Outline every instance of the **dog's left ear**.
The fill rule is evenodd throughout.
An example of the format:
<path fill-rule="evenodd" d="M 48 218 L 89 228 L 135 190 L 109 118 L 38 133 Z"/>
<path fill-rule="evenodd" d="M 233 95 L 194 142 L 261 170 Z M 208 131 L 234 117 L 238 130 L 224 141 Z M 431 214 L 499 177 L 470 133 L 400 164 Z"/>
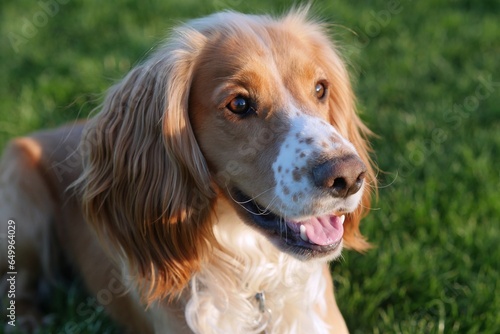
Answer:
<path fill-rule="evenodd" d="M 355 146 L 357 152 L 367 168 L 365 179 L 364 193 L 361 202 L 356 211 L 346 216 L 346 220 L 344 224 L 344 242 L 346 247 L 362 252 L 370 248 L 370 245 L 361 234 L 359 228 L 360 220 L 369 212 L 371 205 L 371 199 L 373 192 L 376 192 L 377 183 L 374 171 L 374 165 L 370 157 L 371 148 L 367 139 L 372 133 L 363 123 L 357 114 L 355 98 L 346 66 L 335 46 L 329 39 L 327 33 L 321 25 L 317 25 L 316 29 L 311 29 L 312 33 L 311 40 L 315 43 L 314 47 L 318 49 L 317 56 L 325 58 L 321 61 L 326 68 L 328 78 L 331 87 L 329 95 L 330 123 L 346 138 Z"/>

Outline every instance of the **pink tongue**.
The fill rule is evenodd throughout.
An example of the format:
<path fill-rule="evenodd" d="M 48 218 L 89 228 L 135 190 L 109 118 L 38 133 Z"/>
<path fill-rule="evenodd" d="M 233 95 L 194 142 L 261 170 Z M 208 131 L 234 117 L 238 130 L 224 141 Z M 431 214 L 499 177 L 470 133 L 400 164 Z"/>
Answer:
<path fill-rule="evenodd" d="M 296 230 L 298 225 L 299 230 L 300 229 L 300 225 L 304 225 L 306 228 L 306 234 L 310 242 L 319 245 L 323 246 L 330 245 L 336 243 L 340 241 L 343 235 L 343 226 L 339 217 L 333 215 L 329 216 L 312 217 L 302 221 L 293 222 L 295 226 L 291 229 Z"/>

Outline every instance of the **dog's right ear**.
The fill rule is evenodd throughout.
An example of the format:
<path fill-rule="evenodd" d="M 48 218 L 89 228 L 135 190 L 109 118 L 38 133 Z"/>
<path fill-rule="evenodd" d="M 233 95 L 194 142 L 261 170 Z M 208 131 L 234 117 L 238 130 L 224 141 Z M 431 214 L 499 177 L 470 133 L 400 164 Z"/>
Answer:
<path fill-rule="evenodd" d="M 81 189 L 83 210 L 88 221 L 111 251 L 119 254 L 119 259 L 125 262 L 139 283 L 148 302 L 168 296 L 173 297 L 182 291 L 192 275 L 200 268 L 200 264 L 214 239 L 210 218 L 215 197 L 206 163 L 198 146 L 188 118 L 188 97 L 197 55 L 204 41 L 203 35 L 193 30 L 185 29 L 176 33 L 171 41 L 157 52 L 145 63 L 135 68 L 118 84 L 111 88 L 99 114 L 88 122 L 81 146 L 84 157 L 84 171 L 76 185 Z"/>

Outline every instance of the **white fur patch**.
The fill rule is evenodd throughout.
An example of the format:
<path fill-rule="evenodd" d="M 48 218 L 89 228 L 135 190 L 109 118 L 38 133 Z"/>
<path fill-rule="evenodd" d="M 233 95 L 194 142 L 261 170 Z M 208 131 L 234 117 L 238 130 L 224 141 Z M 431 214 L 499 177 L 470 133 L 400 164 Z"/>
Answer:
<path fill-rule="evenodd" d="M 272 167 L 276 183 L 275 192 L 276 199 L 280 202 L 274 205 L 280 207 L 282 211 L 290 217 L 302 216 L 305 212 L 316 212 L 316 208 L 310 205 L 317 195 L 319 201 L 324 202 L 323 207 L 331 207 L 331 202 L 337 200 L 331 197 L 325 197 L 324 193 L 320 195 L 313 182 L 311 170 L 318 163 L 318 159 L 328 156 L 342 148 L 355 152 L 354 146 L 339 134 L 337 130 L 323 119 L 311 116 L 295 111 L 290 120 L 291 126 L 289 132 L 281 145 L 278 155 Z"/>
<path fill-rule="evenodd" d="M 234 212 L 221 201 L 217 211 L 218 222 L 213 229 L 217 240 L 228 253 L 215 249 L 211 262 L 206 265 L 191 279 L 191 297 L 186 306 L 185 314 L 188 325 L 194 333 L 212 334 L 227 333 L 247 333 L 251 334 L 270 333 L 307 333 L 326 334 L 330 332 L 330 328 L 319 315 L 315 306 L 325 310 L 326 279 L 322 273 L 323 261 L 302 262 L 274 247 L 266 238 L 243 223 Z M 255 295 L 260 292 L 264 292 L 266 313 L 261 311 Z"/>

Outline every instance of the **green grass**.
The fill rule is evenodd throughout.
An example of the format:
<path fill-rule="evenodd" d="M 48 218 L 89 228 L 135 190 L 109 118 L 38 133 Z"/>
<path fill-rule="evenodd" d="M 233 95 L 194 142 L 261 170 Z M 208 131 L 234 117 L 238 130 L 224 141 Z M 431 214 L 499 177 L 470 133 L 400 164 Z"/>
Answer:
<path fill-rule="evenodd" d="M 498 192 L 500 185 L 500 7 L 499 1 L 433 1 L 429 0 L 392 2 L 388 1 L 330 1 L 326 5 L 317 0 L 316 8 L 321 17 L 338 24 L 336 39 L 341 39 L 350 62 L 363 119 L 379 137 L 373 141 L 380 172 L 380 197 L 376 207 L 362 225 L 363 232 L 376 247 L 364 255 L 346 251 L 343 260 L 333 265 L 338 302 L 352 333 L 498 333 L 500 329 L 500 203 Z M 33 22 L 41 8 L 37 1 L 0 2 L 0 25 L 2 41 L 0 52 L 0 76 L 4 81 L 0 88 L 0 147 L 4 146 L 8 139 L 42 128 L 55 126 L 87 115 L 99 102 L 105 89 L 147 55 L 148 51 L 164 37 L 168 28 L 185 19 L 205 15 L 217 10 L 231 8 L 251 13 L 281 12 L 290 6 L 290 1 L 268 1 L 217 0 L 204 2 L 191 0 L 110 1 L 106 2 L 75 0 L 59 6 L 58 11 L 27 38 L 14 48 L 11 39 L 26 32 L 26 20 Z M 110 325 L 99 306 L 90 302 L 88 309 L 93 318 L 79 316 L 78 306 L 89 301 L 77 287 L 68 292 L 56 292 L 50 307 L 54 320 L 44 333 L 104 333 Z"/>

